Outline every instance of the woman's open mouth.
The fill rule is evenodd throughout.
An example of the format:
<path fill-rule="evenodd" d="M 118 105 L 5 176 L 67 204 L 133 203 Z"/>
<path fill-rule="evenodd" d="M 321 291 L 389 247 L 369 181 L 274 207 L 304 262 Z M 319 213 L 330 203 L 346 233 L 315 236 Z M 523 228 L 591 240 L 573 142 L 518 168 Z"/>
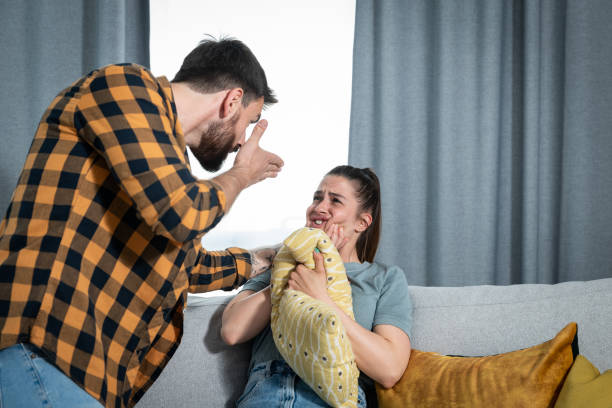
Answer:
<path fill-rule="evenodd" d="M 310 226 L 316 228 L 323 228 L 323 227 L 326 222 L 326 220 L 322 219 L 311 219 L 309 222 Z"/>

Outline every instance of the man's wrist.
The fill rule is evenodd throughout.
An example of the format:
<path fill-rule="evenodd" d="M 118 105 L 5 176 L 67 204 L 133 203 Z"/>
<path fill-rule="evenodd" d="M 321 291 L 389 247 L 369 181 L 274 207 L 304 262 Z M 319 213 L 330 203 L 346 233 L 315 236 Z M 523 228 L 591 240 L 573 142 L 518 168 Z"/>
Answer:
<path fill-rule="evenodd" d="M 251 258 L 251 278 L 259 274 L 264 272 L 271 267 L 275 256 L 278 250 L 278 247 L 271 247 L 267 248 L 260 248 L 249 251 Z"/>
<path fill-rule="evenodd" d="M 233 168 L 211 179 L 211 181 L 221 187 L 221 189 L 224 193 L 226 200 L 226 213 L 230 209 L 238 195 L 248 186 L 248 178 L 244 171 L 241 171 Z"/>
<path fill-rule="evenodd" d="M 241 168 L 233 167 L 223 174 L 233 179 L 240 190 L 244 190 L 251 184 L 249 179 L 247 170 Z"/>

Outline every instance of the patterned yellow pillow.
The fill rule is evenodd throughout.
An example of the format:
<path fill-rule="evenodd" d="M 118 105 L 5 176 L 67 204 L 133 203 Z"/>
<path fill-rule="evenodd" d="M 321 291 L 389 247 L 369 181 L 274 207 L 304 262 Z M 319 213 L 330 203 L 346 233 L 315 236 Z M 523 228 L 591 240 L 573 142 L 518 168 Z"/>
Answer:
<path fill-rule="evenodd" d="M 271 327 L 277 348 L 285 360 L 300 377 L 327 403 L 335 407 L 356 407 L 357 402 L 359 373 L 354 358 L 350 342 L 340 319 L 330 306 L 299 291 L 286 288 L 289 275 L 295 268 L 297 263 L 303 264 L 309 268 L 314 269 L 313 251 L 317 248 L 323 255 L 328 278 L 327 290 L 333 301 L 349 316 L 354 319 L 350 284 L 347 278 L 343 263 L 338 252 L 328 236 L 322 230 L 311 228 L 301 228 L 290 235 L 285 241 L 274 261 L 271 279 L 271 298 L 272 304 Z"/>

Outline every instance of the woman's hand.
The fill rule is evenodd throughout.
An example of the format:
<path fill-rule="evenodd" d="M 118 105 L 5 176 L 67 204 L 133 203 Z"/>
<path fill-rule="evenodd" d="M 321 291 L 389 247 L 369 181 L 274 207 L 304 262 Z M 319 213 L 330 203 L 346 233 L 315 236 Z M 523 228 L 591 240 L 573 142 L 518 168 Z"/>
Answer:
<path fill-rule="evenodd" d="M 315 251 L 313 254 L 315 265 L 315 270 L 310 269 L 300 263 L 289 277 L 288 283 L 288 288 L 300 291 L 316 299 L 326 302 L 333 302 L 329 296 L 327 290 L 327 274 L 324 266 L 323 255 L 320 253 Z"/>
<path fill-rule="evenodd" d="M 329 236 L 339 253 L 349 240 L 344 235 L 344 231 L 343 227 L 338 225 L 339 224 L 334 224 L 330 222 L 326 222 L 323 229 L 325 233 Z"/>

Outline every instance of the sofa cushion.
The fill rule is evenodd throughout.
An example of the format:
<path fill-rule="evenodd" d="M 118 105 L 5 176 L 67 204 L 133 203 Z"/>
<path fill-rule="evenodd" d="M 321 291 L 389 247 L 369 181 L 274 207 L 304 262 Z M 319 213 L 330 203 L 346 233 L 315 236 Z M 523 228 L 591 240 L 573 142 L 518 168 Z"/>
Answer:
<path fill-rule="evenodd" d="M 506 407 L 527 406 L 535 408 L 549 406 L 556 396 L 577 352 L 576 323 L 570 323 L 551 340 L 536 346 L 525 349 L 493 356 L 479 357 L 457 357 L 440 355 L 436 353 L 413 350 L 407 368 L 399 382 L 393 388 L 385 389 L 376 385 L 380 408 L 415 406 L 428 407 L 452 406 L 457 407 Z"/>
<path fill-rule="evenodd" d="M 612 407 L 612 369 L 606 371 L 601 375 L 599 371 L 586 357 L 579 355 L 574 363 L 567 376 L 556 403 L 555 408 L 607 408 Z"/>

